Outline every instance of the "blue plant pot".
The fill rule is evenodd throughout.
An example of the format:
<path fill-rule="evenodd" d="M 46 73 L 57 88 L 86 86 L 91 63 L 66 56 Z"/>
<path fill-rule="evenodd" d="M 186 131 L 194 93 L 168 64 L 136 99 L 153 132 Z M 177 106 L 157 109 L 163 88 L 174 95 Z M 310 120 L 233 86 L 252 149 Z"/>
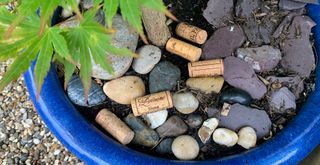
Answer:
<path fill-rule="evenodd" d="M 52 67 L 46 78 L 41 95 L 36 102 L 36 91 L 33 73 L 33 65 L 25 74 L 25 79 L 30 96 L 34 103 L 38 112 L 42 119 L 53 133 L 66 148 L 87 164 L 110 164 L 114 165 L 119 164 L 123 165 L 144 164 L 231 164 L 268 164 L 296 164 L 308 155 L 320 143 L 320 66 L 318 62 L 316 73 L 316 90 L 310 95 L 308 100 L 293 121 L 290 122 L 286 128 L 270 140 L 251 150 L 235 155 L 213 160 L 208 160 L 199 162 L 195 161 L 174 161 L 158 158 L 138 152 L 120 144 L 104 134 L 84 119 L 81 115 L 71 103 L 65 94 L 59 81 L 54 68 Z M 320 6 L 308 5 L 309 14 L 318 24 L 314 29 L 316 41 L 317 54 L 320 54 Z"/>

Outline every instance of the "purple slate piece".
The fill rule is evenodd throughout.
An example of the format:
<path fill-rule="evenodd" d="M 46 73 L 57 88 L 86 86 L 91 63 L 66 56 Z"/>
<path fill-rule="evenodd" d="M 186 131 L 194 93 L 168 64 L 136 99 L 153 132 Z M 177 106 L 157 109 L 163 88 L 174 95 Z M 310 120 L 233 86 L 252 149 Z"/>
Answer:
<path fill-rule="evenodd" d="M 230 56 L 234 53 L 236 49 L 242 46 L 246 39 L 246 37 L 241 27 L 239 26 L 227 26 L 229 27 L 224 27 L 217 30 L 210 38 L 203 47 L 203 51 L 202 58 L 206 60 L 213 59 L 221 58 L 225 57 Z"/>
<path fill-rule="evenodd" d="M 317 4 L 319 4 L 319 1 L 317 0 L 291 0 L 293 1 L 306 3 Z"/>
<path fill-rule="evenodd" d="M 289 110 L 292 109 L 296 109 L 296 101 L 295 103 L 296 98 L 294 94 L 286 87 L 284 87 L 276 91 L 272 92 L 271 96 L 269 100 L 269 104 L 272 109 L 273 110 L 278 113 L 286 113 L 288 109 Z"/>
<path fill-rule="evenodd" d="M 280 0 L 279 2 L 279 6 L 281 9 L 288 10 L 293 10 L 303 8 L 306 6 L 306 3 L 298 2 L 290 0 Z"/>
<path fill-rule="evenodd" d="M 263 110 L 261 110 L 255 109 L 238 104 L 233 104 L 235 105 L 232 105 L 230 110 L 227 116 L 223 116 L 219 113 L 216 113 L 215 117 L 220 120 L 219 121 L 219 126 L 227 128 L 237 132 L 238 131 L 243 127 L 248 126 L 249 126 L 255 129 L 258 138 L 260 139 L 268 135 L 270 131 L 271 127 L 271 121 L 267 113 Z"/>
<path fill-rule="evenodd" d="M 243 90 L 247 92 L 251 95 L 252 98 L 256 99 L 260 99 L 264 96 L 267 91 L 267 89 L 265 85 L 259 80 L 250 64 L 238 58 L 234 57 L 227 57 L 224 61 L 224 67 L 225 65 L 224 71 L 224 75 L 225 81 L 229 83 L 232 86 Z"/>
<path fill-rule="evenodd" d="M 303 92 L 304 88 L 304 79 L 298 76 L 292 77 L 278 77 L 270 76 L 265 79 L 271 83 L 281 83 L 283 87 L 284 86 L 288 87 L 294 94 L 297 99 L 299 98 L 301 93 Z"/>
<path fill-rule="evenodd" d="M 217 28 L 221 27 L 226 26 L 232 21 L 233 21 L 233 11 L 234 5 L 233 0 L 210 0 L 207 5 L 207 8 L 204 10 L 203 15 L 207 21 L 215 27 Z"/>
<path fill-rule="evenodd" d="M 281 62 L 282 66 L 287 70 L 296 73 L 302 77 L 309 77 L 311 72 L 315 66 L 315 58 L 313 49 L 309 39 L 311 32 L 312 27 L 316 25 L 308 16 L 295 16 L 289 28 L 289 32 L 286 39 L 280 45 L 284 56 Z"/>

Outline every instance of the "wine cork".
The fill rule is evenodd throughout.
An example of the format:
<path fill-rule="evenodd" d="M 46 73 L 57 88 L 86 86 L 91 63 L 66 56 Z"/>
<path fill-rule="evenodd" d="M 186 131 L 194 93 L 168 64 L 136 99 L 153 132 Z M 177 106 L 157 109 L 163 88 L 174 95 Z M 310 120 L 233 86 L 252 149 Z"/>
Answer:
<path fill-rule="evenodd" d="M 176 28 L 176 34 L 181 37 L 192 42 L 194 42 L 198 44 L 204 44 L 206 42 L 208 35 L 206 31 L 197 27 L 190 25 L 186 23 L 182 22 L 183 23 L 179 23 Z"/>
<path fill-rule="evenodd" d="M 162 92 L 149 95 L 142 97 L 136 99 L 131 102 L 132 109 L 134 116 L 139 116 L 150 113 L 166 109 L 174 107 L 173 106 L 172 97 L 170 92 L 168 91 L 164 92 Z"/>
<path fill-rule="evenodd" d="M 167 43 L 166 46 L 167 51 L 168 51 L 174 54 L 179 55 L 179 56 L 188 60 L 192 62 L 198 61 L 200 58 L 202 53 L 202 49 L 187 43 L 174 38 L 170 38 Z"/>
<path fill-rule="evenodd" d="M 106 109 L 102 109 L 98 114 L 95 119 L 97 123 L 101 126 L 116 139 L 121 143 L 125 145 L 130 143 L 133 140 L 134 136 L 134 132 L 120 119 L 114 114 L 108 110 Z"/>
<path fill-rule="evenodd" d="M 214 60 L 202 61 L 190 63 L 189 62 L 188 67 L 189 73 L 189 77 L 206 77 L 222 75 L 224 74 L 224 64 L 222 59 L 218 59 Z"/>

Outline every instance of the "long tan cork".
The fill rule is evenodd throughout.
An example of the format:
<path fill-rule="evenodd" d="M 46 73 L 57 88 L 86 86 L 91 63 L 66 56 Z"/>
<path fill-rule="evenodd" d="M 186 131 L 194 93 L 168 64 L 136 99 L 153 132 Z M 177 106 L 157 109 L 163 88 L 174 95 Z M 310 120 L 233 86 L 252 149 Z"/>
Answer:
<path fill-rule="evenodd" d="M 190 63 L 189 62 L 188 67 L 189 73 L 189 77 L 207 77 L 223 75 L 224 73 L 224 64 L 222 59 L 218 59 L 214 60 L 202 61 Z"/>
<path fill-rule="evenodd" d="M 195 26 L 182 22 L 183 23 L 179 23 L 176 28 L 176 34 L 181 37 L 189 41 L 199 44 L 204 44 L 206 42 L 208 35 L 206 31 Z"/>
<path fill-rule="evenodd" d="M 172 97 L 170 92 L 168 91 L 164 92 L 162 92 L 149 95 L 142 97 L 136 99 L 131 102 L 132 109 L 134 116 L 139 116 L 150 113 L 159 111 L 165 109 L 172 108 L 173 106 Z"/>
<path fill-rule="evenodd" d="M 108 110 L 106 109 L 104 109 L 100 111 L 96 117 L 95 121 L 101 126 L 116 139 L 121 143 L 125 145 L 130 143 L 133 140 L 134 136 L 134 132 L 120 119 L 114 114 Z"/>
<path fill-rule="evenodd" d="M 167 43 L 166 46 L 167 51 L 168 51 L 179 56 L 188 60 L 192 62 L 198 61 L 200 58 L 202 53 L 202 49 L 187 43 L 174 38 L 170 38 Z"/>

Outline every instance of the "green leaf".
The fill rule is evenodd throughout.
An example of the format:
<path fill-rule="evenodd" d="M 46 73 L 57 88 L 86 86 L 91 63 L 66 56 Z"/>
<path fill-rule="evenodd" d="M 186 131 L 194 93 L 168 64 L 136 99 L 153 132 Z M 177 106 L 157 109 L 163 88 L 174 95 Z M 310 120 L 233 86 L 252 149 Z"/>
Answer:
<path fill-rule="evenodd" d="M 20 40 L 13 42 L 15 43 L 9 44 L 1 44 L 0 47 L 0 61 L 4 61 L 10 59 L 10 58 L 14 58 L 19 55 L 19 54 L 23 49 L 24 47 L 29 46 L 29 44 L 34 42 L 34 41 L 38 40 L 38 37 L 36 36 L 32 36 L 34 37 L 30 37 L 24 38 Z"/>
<path fill-rule="evenodd" d="M 54 49 L 58 54 L 64 58 L 68 59 L 70 55 L 69 50 L 67 46 L 67 43 L 63 35 L 60 34 L 62 31 L 59 29 L 55 27 L 53 27 L 49 29 L 49 36 L 50 40 L 52 43 L 54 47 Z"/>
<path fill-rule="evenodd" d="M 109 28 L 112 28 L 112 20 L 115 15 L 116 15 L 119 5 L 119 0 L 104 0 L 104 9 L 106 21 Z"/>
<path fill-rule="evenodd" d="M 167 10 L 162 1 L 163 0 L 139 0 L 141 5 L 145 7 L 146 7 L 156 10 L 163 12 L 167 12 L 165 11 Z"/>
<path fill-rule="evenodd" d="M 141 17 L 142 14 L 138 4 L 138 1 L 136 0 L 120 0 L 120 7 L 123 18 L 128 21 L 129 24 L 135 29 L 136 29 L 139 34 L 143 34 L 142 24 Z"/>
<path fill-rule="evenodd" d="M 30 66 L 32 61 L 36 58 L 37 54 L 39 51 L 39 42 L 38 40 L 30 44 L 30 47 L 29 47 L 25 50 L 15 59 L 13 63 L 0 81 L 0 90 L 1 92 L 4 88 L 6 86 L 12 81 L 18 79 L 20 75 L 26 71 Z"/>
<path fill-rule="evenodd" d="M 86 44 L 86 38 L 84 38 L 88 36 L 82 35 L 79 37 L 80 55 L 79 53 L 80 67 L 80 77 L 82 81 L 82 83 L 84 87 L 84 91 L 86 100 L 88 99 L 88 96 L 91 85 L 91 76 L 92 66 L 91 57 L 90 53 L 89 48 Z M 86 32 L 81 32 L 84 33 Z"/>
<path fill-rule="evenodd" d="M 36 87 L 37 91 L 37 98 L 39 97 L 42 87 L 44 80 L 50 68 L 50 65 L 53 53 L 53 48 L 48 34 L 46 34 L 42 39 L 40 42 L 41 42 L 41 47 L 36 64 L 34 71 Z"/>

